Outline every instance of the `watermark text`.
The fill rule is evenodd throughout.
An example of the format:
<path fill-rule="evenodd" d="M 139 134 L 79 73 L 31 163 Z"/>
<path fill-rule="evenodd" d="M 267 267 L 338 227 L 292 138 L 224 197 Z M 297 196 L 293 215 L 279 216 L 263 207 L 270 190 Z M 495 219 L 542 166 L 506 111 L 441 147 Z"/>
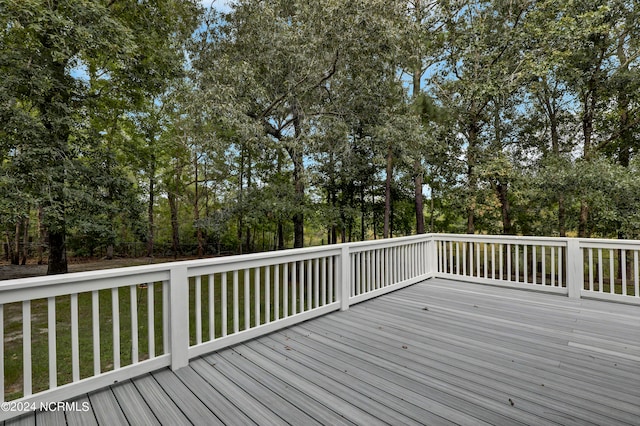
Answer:
<path fill-rule="evenodd" d="M 90 404 L 88 401 L 80 402 L 38 402 L 40 403 L 24 401 L 10 401 L 8 402 L 4 402 L 0 404 L 0 411 L 5 412 L 22 412 L 37 411 L 37 410 L 49 412 L 61 411 L 70 412 L 86 412 L 90 410 Z"/>

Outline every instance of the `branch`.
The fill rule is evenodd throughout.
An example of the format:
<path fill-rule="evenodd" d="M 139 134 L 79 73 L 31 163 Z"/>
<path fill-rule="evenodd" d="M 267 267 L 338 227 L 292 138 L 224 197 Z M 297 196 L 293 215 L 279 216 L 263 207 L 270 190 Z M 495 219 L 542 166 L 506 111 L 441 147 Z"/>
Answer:
<path fill-rule="evenodd" d="M 601 142 L 596 146 L 596 150 L 600 150 L 604 148 L 616 139 L 622 135 L 622 133 L 639 124 L 640 124 L 640 115 L 636 119 L 629 123 L 625 126 L 621 128 L 613 134 L 607 139 Z"/>
<path fill-rule="evenodd" d="M 492 62 L 491 61 L 490 67 L 494 65 L 502 56 L 505 52 L 510 43 L 511 42 L 507 42 L 503 47 L 500 52 Z M 527 8 L 523 8 L 519 13 L 513 25 L 513 27 L 512 32 L 518 25 L 522 16 Z"/>
<path fill-rule="evenodd" d="M 331 68 L 325 75 L 318 83 L 315 87 L 318 87 L 334 75 L 337 69 L 337 64 L 339 57 L 339 52 L 340 51 L 336 50 L 334 59 Z"/>
<path fill-rule="evenodd" d="M 279 140 L 283 138 L 282 137 L 281 129 L 278 129 L 270 123 L 265 119 L 263 117 L 262 122 L 264 130 L 265 128 L 266 133 L 270 135 Z"/>
<path fill-rule="evenodd" d="M 300 80 L 294 84 L 293 88 L 280 96 L 271 103 L 261 114 L 262 117 L 266 117 L 275 107 L 287 98 L 287 96 L 291 94 L 291 92 L 303 84 L 308 79 L 308 75 Z M 304 90 L 303 93 L 306 93 L 314 89 L 319 87 L 334 75 L 337 69 L 337 64 L 339 57 L 339 51 L 336 51 L 331 67 L 321 78 L 317 83 Z"/>

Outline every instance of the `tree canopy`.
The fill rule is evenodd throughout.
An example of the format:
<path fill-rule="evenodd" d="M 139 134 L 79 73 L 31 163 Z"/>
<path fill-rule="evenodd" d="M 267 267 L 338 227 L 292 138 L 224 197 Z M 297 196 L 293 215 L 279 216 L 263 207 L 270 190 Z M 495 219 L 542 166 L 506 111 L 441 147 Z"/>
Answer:
<path fill-rule="evenodd" d="M 162 255 L 239 253 L 428 232 L 454 232 L 637 238 L 640 231 L 640 158 L 640 33 L 639 3 L 634 0 L 558 1 L 328 0 L 317 4 L 298 0 L 236 0 L 227 14 L 204 8 L 195 0 L 0 0 L 0 226 L 5 254 L 14 264 L 33 256 L 49 264 L 49 273 L 66 272 L 67 250 L 77 256 Z"/>

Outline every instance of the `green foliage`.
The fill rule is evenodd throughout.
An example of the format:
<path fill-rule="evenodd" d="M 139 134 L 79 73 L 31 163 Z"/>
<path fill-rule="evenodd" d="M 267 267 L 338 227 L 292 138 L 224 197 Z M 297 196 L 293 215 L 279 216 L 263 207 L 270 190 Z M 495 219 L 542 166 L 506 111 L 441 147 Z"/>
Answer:
<path fill-rule="evenodd" d="M 3 119 L 2 138 L 3 165 L 15 175 L 14 184 L 44 210 L 43 223 L 51 238 L 50 272 L 66 272 L 65 238 L 69 229 L 76 228 L 79 234 L 105 242 L 113 242 L 115 213 L 124 205 L 137 204 L 124 165 L 117 165 L 116 157 L 120 116 L 126 112 L 132 114 L 148 95 L 164 89 L 167 79 L 180 73 L 183 67 L 183 58 L 179 48 L 179 40 L 190 35 L 197 22 L 197 5 L 196 1 L 130 2 L 99 2 L 79 0 L 63 0 L 47 2 L 6 0 L 0 10 L 0 22 L 3 28 L 0 49 L 0 99 L 0 115 Z"/>
<path fill-rule="evenodd" d="M 434 231 L 559 235 L 638 236 L 638 189 L 640 21 L 636 2 L 613 0 L 597 2 L 511 1 L 363 1 L 239 0 L 223 15 L 211 10 L 204 15 L 196 0 L 130 1 L 40 0 L 2 0 L 0 6 L 0 230 L 4 240 L 14 241 L 20 224 L 42 212 L 42 225 L 50 236 L 65 235 L 73 252 L 91 254 L 127 240 L 157 244 L 158 252 L 198 253 L 198 244 L 210 253 L 257 250 L 382 236 L 386 218 L 393 235 L 415 232 L 421 213 Z M 32 219 L 29 237 L 42 237 Z M 424 212 L 415 211 L 423 200 Z"/>

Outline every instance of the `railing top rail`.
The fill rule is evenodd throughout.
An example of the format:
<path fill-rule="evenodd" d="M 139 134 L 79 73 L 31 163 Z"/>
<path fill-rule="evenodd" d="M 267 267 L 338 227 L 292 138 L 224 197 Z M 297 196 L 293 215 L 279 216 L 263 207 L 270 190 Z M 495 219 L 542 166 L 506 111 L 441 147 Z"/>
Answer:
<path fill-rule="evenodd" d="M 367 250 L 373 248 L 383 248 L 397 245 L 401 243 L 408 243 L 432 240 L 433 234 L 418 234 L 420 235 L 415 235 L 403 237 L 380 239 L 363 241 L 348 243 L 351 252 L 353 253 Z"/>
<path fill-rule="evenodd" d="M 570 241 L 578 241 L 581 248 L 599 248 L 640 249 L 640 240 L 614 239 L 590 238 L 554 237 L 540 236 L 495 235 L 472 234 L 432 234 L 434 240 L 440 241 L 444 240 L 449 241 L 492 241 L 506 243 L 517 244 L 525 242 L 537 243 L 542 242 L 547 245 L 564 246 Z"/>
<path fill-rule="evenodd" d="M 188 269 L 196 269 L 211 266 L 230 266 L 259 261 L 267 261 L 302 255 L 327 254 L 325 255 L 339 254 L 344 245 L 357 250 L 379 245 L 392 245 L 407 241 L 429 238 L 431 236 L 424 234 L 415 236 L 347 243 L 267 252 L 182 261 L 167 262 L 154 264 L 63 274 L 50 276 L 32 277 L 0 281 L 0 293 L 8 291 L 23 290 L 36 287 L 46 287 L 72 283 L 77 284 L 93 281 L 102 281 L 124 277 L 131 277 L 162 273 L 170 271 L 173 267 L 180 266 Z M 139 279 L 144 280 L 144 276 Z"/>
<path fill-rule="evenodd" d="M 466 234 L 433 234 L 433 239 L 440 241 L 457 241 L 462 242 L 477 241 L 481 242 L 488 241 L 494 241 L 498 243 L 509 243 L 513 244 L 534 243 L 543 243 L 550 246 L 566 246 L 567 242 L 570 238 L 556 237 L 532 236 L 500 235 Z"/>
<path fill-rule="evenodd" d="M 320 254 L 330 255 L 339 253 L 344 246 L 349 246 L 349 251 L 353 253 L 375 248 L 384 248 L 400 244 L 427 240 L 469 242 L 490 242 L 516 244 L 542 244 L 550 246 L 566 246 L 569 240 L 578 240 L 580 248 L 640 249 L 640 240 L 580 239 L 560 237 L 487 235 L 477 234 L 421 234 L 411 236 L 364 241 L 277 251 L 183 261 L 170 262 L 119 268 L 64 274 L 52 276 L 33 277 L 0 281 L 0 293 L 9 291 L 24 290 L 31 288 L 53 286 L 64 284 L 79 284 L 83 282 L 102 281 L 126 277 L 145 279 L 144 275 L 152 275 L 156 277 L 160 274 L 167 273 L 174 267 L 179 266 L 197 270 L 212 266 L 223 268 L 232 267 L 246 263 L 263 263 L 286 258 Z"/>
<path fill-rule="evenodd" d="M 170 270 L 170 266 L 179 262 L 171 262 L 169 263 L 163 263 L 117 268 L 63 274 L 48 276 L 31 277 L 7 280 L 0 281 L 0 292 L 27 289 L 33 287 L 53 286 L 62 284 L 77 283 L 99 280 L 113 279 L 128 276 L 132 276 L 145 275 L 166 272 Z"/>
<path fill-rule="evenodd" d="M 624 249 L 633 249 L 637 250 L 640 249 L 640 240 L 633 240 L 611 239 L 580 239 L 579 243 L 581 248 L 601 248 Z"/>

